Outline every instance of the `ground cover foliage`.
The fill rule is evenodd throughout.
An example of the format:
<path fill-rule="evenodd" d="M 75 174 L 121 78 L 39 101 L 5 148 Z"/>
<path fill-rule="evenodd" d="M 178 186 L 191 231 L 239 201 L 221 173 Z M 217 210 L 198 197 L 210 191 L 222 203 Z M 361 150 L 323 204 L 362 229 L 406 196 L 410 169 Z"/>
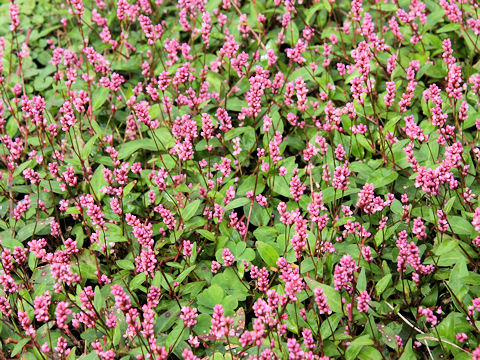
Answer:
<path fill-rule="evenodd" d="M 17 0 L 0 3 L 0 143 L 1 174 L 0 191 L 0 358 L 5 359 L 335 359 L 480 359 L 479 170 L 480 14 L 476 0 L 321 1 L 269 0 L 155 0 Z"/>

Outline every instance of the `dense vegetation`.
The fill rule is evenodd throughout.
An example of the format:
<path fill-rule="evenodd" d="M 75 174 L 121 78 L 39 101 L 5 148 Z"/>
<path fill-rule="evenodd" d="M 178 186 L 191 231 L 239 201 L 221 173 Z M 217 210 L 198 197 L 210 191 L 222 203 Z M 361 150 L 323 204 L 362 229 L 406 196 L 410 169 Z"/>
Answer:
<path fill-rule="evenodd" d="M 0 171 L 0 359 L 292 359 L 480 359 L 480 235 L 480 109 L 480 12 L 476 0 L 351 0 L 222 0 L 22 0 L 13 0 L 0 4 Z"/>

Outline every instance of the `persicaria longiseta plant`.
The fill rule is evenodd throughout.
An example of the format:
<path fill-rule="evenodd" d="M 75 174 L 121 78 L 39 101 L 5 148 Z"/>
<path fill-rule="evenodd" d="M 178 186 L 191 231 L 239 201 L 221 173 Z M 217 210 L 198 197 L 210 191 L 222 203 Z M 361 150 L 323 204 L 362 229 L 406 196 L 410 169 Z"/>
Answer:
<path fill-rule="evenodd" d="M 0 140 L 1 144 L 0 221 L 0 359 L 139 359 L 472 359 L 480 359 L 480 235 L 480 111 L 480 10 L 476 0 L 319 0 L 177 0 L 9 0 L 0 4 Z"/>

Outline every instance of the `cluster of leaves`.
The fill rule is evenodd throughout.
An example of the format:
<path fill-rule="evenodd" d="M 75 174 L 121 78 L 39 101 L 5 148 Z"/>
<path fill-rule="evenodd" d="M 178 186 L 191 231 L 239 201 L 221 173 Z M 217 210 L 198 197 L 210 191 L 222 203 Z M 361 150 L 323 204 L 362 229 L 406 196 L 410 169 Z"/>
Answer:
<path fill-rule="evenodd" d="M 0 357 L 30 359 L 148 359 L 152 358 L 307 359 L 480 358 L 479 185 L 480 16 L 476 0 L 391 0 L 380 1 L 210 0 L 117 0 L 11 0 L 0 5 L 0 135 L 1 146 L 0 217 Z"/>

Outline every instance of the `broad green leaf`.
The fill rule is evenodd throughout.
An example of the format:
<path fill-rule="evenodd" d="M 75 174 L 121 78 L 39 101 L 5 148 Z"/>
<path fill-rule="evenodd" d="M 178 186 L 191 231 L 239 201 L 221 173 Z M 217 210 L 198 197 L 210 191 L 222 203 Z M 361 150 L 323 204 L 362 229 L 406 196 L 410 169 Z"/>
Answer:
<path fill-rule="evenodd" d="M 448 220 L 453 230 L 456 235 L 471 235 L 474 229 L 470 222 L 463 217 L 461 216 L 448 216 Z"/>
<path fill-rule="evenodd" d="M 444 237 L 443 241 L 441 243 L 434 247 L 434 251 L 435 255 L 440 256 L 448 254 L 455 250 L 458 246 L 458 242 L 454 239 L 449 237 Z"/>
<path fill-rule="evenodd" d="M 453 197 L 449 199 L 446 203 L 444 207 L 444 212 L 447 214 L 449 214 L 452 207 L 455 202 L 456 197 Z"/>
<path fill-rule="evenodd" d="M 286 177 L 278 176 L 271 176 L 267 178 L 267 180 L 268 186 L 276 193 L 280 195 L 284 196 L 288 198 L 292 198 L 291 192 L 290 191 L 289 184 L 286 180 Z"/>
<path fill-rule="evenodd" d="M 276 267 L 276 263 L 279 257 L 279 255 L 275 249 L 270 245 L 266 243 L 261 241 L 257 241 L 257 248 L 260 255 L 266 264 L 270 267 Z"/>
<path fill-rule="evenodd" d="M 398 347 L 396 339 L 396 333 L 389 327 L 383 324 L 377 324 L 377 328 L 382 337 L 382 342 L 389 346 L 391 348 L 396 350 Z"/>
<path fill-rule="evenodd" d="M 194 216 L 198 209 L 201 203 L 201 200 L 198 199 L 188 203 L 185 207 L 182 212 L 182 218 L 184 221 L 188 221 L 192 216 Z"/>
<path fill-rule="evenodd" d="M 391 274 L 387 274 L 380 280 L 379 280 L 375 286 L 376 291 L 378 295 L 381 295 L 387 287 L 391 282 L 392 276 Z"/>
<path fill-rule="evenodd" d="M 207 230 L 202 229 L 198 229 L 195 231 L 207 239 L 211 241 L 215 241 L 215 235 L 211 232 Z"/>
<path fill-rule="evenodd" d="M 365 336 L 360 336 L 356 338 L 351 342 L 346 351 L 345 356 L 346 360 L 352 360 L 357 358 L 357 356 L 364 347 L 367 346 L 373 345 L 373 340 L 367 335 L 363 335 Z"/>
<path fill-rule="evenodd" d="M 212 280 L 212 285 L 217 285 L 221 287 L 226 293 L 226 294 L 234 296 L 238 301 L 244 301 L 248 295 L 249 287 L 244 280 L 243 283 L 235 274 L 235 270 L 229 267 L 222 273 L 215 275 Z"/>
<path fill-rule="evenodd" d="M 106 101 L 110 91 L 108 88 L 102 87 L 98 87 L 95 91 L 92 98 L 93 104 L 92 102 L 93 110 L 94 112 L 101 108 L 101 107 Z"/>
<path fill-rule="evenodd" d="M 78 358 L 78 360 L 95 360 L 99 359 L 98 355 L 97 355 L 96 351 L 92 351 L 87 354 L 83 355 Z"/>
<path fill-rule="evenodd" d="M 164 312 L 159 316 L 157 320 L 155 325 L 155 329 L 156 333 L 164 332 L 165 331 L 169 330 L 178 319 L 178 317 L 180 314 L 180 310 L 177 303 L 173 301 L 172 300 L 172 305 Z"/>
<path fill-rule="evenodd" d="M 430 65 L 426 68 L 425 73 L 427 76 L 438 79 L 442 79 L 447 75 L 448 71 L 447 67 L 444 61 L 439 59 L 434 60 L 434 65 Z"/>
<path fill-rule="evenodd" d="M 135 266 L 131 260 L 127 260 L 123 259 L 124 260 L 119 260 L 116 262 L 118 266 L 122 269 L 129 270 L 135 270 Z"/>
<path fill-rule="evenodd" d="M 82 159 L 87 160 L 88 158 L 91 154 L 93 146 L 94 145 L 96 140 L 97 140 L 97 134 L 89 139 L 82 150 L 81 155 Z"/>
<path fill-rule="evenodd" d="M 127 158 L 132 154 L 137 151 L 141 149 L 153 151 L 158 151 L 157 145 L 156 145 L 154 139 L 145 138 L 143 139 L 139 139 L 128 142 L 121 146 L 118 154 L 118 159 L 123 160 Z"/>
<path fill-rule="evenodd" d="M 11 357 L 12 355 L 13 357 L 20 353 L 23 349 L 24 347 L 31 339 L 29 336 L 18 341 L 15 345 L 11 353 Z"/>
<path fill-rule="evenodd" d="M 373 183 L 375 189 L 379 189 L 391 183 L 396 180 L 398 176 L 397 172 L 390 168 L 381 168 L 374 171 L 367 182 L 369 183 Z"/>
<path fill-rule="evenodd" d="M 378 360 L 382 359 L 382 354 L 375 347 L 371 346 L 367 346 L 363 348 L 362 348 L 359 354 L 358 355 L 358 359 L 361 360 Z"/>
<path fill-rule="evenodd" d="M 212 309 L 216 304 L 220 304 L 222 301 L 225 295 L 224 291 L 220 286 L 216 285 L 213 285 L 198 295 L 197 300 L 199 304 L 207 308 Z"/>
<path fill-rule="evenodd" d="M 185 278 L 196 268 L 196 265 L 192 265 L 180 273 L 176 280 L 177 282 L 182 283 Z"/>
<path fill-rule="evenodd" d="M 321 325 L 320 332 L 321 335 L 324 340 L 328 338 L 332 335 L 332 330 L 334 334 L 337 328 L 339 323 L 343 316 L 342 314 L 338 313 L 334 313 L 328 317 L 328 321 L 323 321 Z"/>
<path fill-rule="evenodd" d="M 103 165 L 99 165 L 95 171 L 90 183 L 98 199 L 100 200 L 103 198 L 104 194 L 101 190 L 103 187 L 108 185 L 107 181 L 106 181 L 103 173 L 102 170 L 104 167 Z"/>
<path fill-rule="evenodd" d="M 459 23 L 450 23 L 446 25 L 445 25 L 440 28 L 436 30 L 436 33 L 452 32 L 453 31 L 459 30 L 461 26 Z"/>
<path fill-rule="evenodd" d="M 333 287 L 318 282 L 308 277 L 304 278 L 312 291 L 319 286 L 323 289 L 324 293 L 327 298 L 327 302 L 333 312 L 338 313 L 343 313 L 340 292 L 336 291 Z"/>
<path fill-rule="evenodd" d="M 40 92 L 45 90 L 50 87 L 53 83 L 54 79 L 50 76 L 49 76 L 42 78 L 39 76 L 37 76 L 34 81 L 34 87 L 36 91 Z"/>
<path fill-rule="evenodd" d="M 51 217 L 46 219 L 42 219 L 37 222 L 33 221 L 22 227 L 18 231 L 15 238 L 19 241 L 22 242 L 27 239 L 34 235 L 34 231 L 38 235 L 45 235 L 50 232 L 50 225 L 54 217 Z"/>
<path fill-rule="evenodd" d="M 236 97 L 234 98 L 229 98 L 226 102 L 227 104 L 226 109 L 232 111 L 240 112 L 241 111 L 243 107 L 248 107 L 248 106 L 247 102 Z M 230 139 L 234 137 L 236 136 L 231 136 Z"/>
<path fill-rule="evenodd" d="M 224 207 L 224 211 L 226 211 L 231 210 L 236 208 L 241 207 L 250 203 L 251 203 L 251 200 L 245 197 L 240 197 L 242 198 L 237 198 L 233 200 Z"/>
<path fill-rule="evenodd" d="M 272 227 L 265 226 L 261 226 L 254 230 L 253 233 L 256 239 L 263 242 L 274 242 L 276 238 L 278 233 L 276 229 Z"/>
<path fill-rule="evenodd" d="M 357 281 L 357 287 L 358 291 L 365 291 L 366 289 L 366 283 L 367 281 L 365 269 L 366 268 L 362 267 Z"/>

